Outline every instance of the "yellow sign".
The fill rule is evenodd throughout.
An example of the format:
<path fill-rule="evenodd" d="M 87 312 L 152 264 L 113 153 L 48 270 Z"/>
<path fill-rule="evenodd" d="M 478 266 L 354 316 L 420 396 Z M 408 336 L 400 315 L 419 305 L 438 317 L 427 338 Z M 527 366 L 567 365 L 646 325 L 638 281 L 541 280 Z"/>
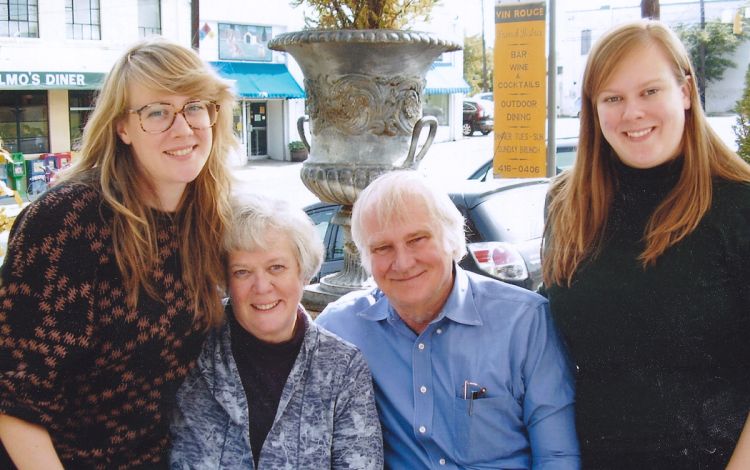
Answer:
<path fill-rule="evenodd" d="M 546 32 L 545 24 L 546 3 L 517 3 L 505 5 L 497 5 L 495 9 L 494 86 L 495 113 L 494 118 L 494 175 L 502 177 L 544 177 L 546 173 L 545 125 L 546 115 L 546 58 L 545 54 Z"/>

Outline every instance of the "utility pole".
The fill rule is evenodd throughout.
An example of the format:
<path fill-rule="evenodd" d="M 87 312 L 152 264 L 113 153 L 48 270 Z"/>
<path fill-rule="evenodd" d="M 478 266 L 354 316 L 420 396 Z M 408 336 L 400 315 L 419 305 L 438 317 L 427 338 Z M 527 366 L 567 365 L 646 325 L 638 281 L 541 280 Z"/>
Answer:
<path fill-rule="evenodd" d="M 482 91 L 484 92 L 488 91 L 487 80 L 487 63 L 486 56 L 485 33 L 485 23 L 484 0 L 480 0 L 481 8 L 481 20 L 482 26 L 481 31 L 482 53 Z"/>
<path fill-rule="evenodd" d="M 197 51 L 199 50 L 199 0 L 191 0 L 191 45 L 194 50 Z"/>
<path fill-rule="evenodd" d="M 702 108 L 705 110 L 705 57 L 706 53 L 705 48 L 705 43 L 701 39 L 699 46 L 699 60 L 697 76 L 698 74 L 698 83 L 700 99 Z M 700 22 L 701 30 L 705 30 L 705 17 L 704 0 L 700 0 L 699 4 L 700 6 Z"/>
<path fill-rule="evenodd" d="M 546 157 L 547 167 L 547 177 L 553 177 L 556 173 L 556 130 L 557 108 L 557 91 L 556 38 L 556 27 L 557 15 L 556 10 L 557 0 L 550 0 L 548 3 L 548 18 L 549 22 L 548 41 L 548 50 L 547 97 L 548 101 L 547 110 L 547 153 Z"/>
<path fill-rule="evenodd" d="M 640 7 L 641 5 L 641 18 L 646 18 L 659 20 L 660 16 L 660 5 L 659 0 L 641 0 Z"/>

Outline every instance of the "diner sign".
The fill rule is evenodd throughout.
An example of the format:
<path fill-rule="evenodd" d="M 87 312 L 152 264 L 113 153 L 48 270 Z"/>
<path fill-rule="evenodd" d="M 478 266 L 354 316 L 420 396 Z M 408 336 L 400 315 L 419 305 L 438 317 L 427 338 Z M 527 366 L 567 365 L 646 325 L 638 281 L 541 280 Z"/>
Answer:
<path fill-rule="evenodd" d="M 100 73 L 68 72 L 18 72 L 14 71 L 4 72 L 0 71 L 0 89 L 95 89 L 100 87 L 106 74 Z"/>

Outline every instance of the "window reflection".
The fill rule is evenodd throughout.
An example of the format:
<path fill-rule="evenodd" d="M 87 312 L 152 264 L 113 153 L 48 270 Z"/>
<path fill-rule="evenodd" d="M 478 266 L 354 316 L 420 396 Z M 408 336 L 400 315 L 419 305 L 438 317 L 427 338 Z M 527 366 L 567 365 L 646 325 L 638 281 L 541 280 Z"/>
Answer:
<path fill-rule="evenodd" d="M 438 124 L 442 126 L 448 126 L 448 115 L 449 95 L 445 94 L 431 94 L 429 95 L 423 95 L 423 115 L 427 116 L 428 115 L 433 116 L 438 119 Z"/>
<path fill-rule="evenodd" d="M 33 153 L 43 153 L 49 151 L 49 125 L 47 101 L 47 95 L 45 91 L 4 91 L 0 96 L 0 137 L 3 141 L 6 149 L 12 152 Z"/>

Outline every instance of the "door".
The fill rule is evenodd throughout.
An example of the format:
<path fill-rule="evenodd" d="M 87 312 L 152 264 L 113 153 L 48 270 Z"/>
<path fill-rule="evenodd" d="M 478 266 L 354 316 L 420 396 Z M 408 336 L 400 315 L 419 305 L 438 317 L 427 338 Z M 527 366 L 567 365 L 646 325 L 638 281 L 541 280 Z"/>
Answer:
<path fill-rule="evenodd" d="M 249 102 L 247 105 L 247 113 L 248 121 L 247 130 L 248 154 L 252 156 L 258 156 L 267 155 L 267 130 L 266 126 L 267 118 L 267 102 Z"/>

